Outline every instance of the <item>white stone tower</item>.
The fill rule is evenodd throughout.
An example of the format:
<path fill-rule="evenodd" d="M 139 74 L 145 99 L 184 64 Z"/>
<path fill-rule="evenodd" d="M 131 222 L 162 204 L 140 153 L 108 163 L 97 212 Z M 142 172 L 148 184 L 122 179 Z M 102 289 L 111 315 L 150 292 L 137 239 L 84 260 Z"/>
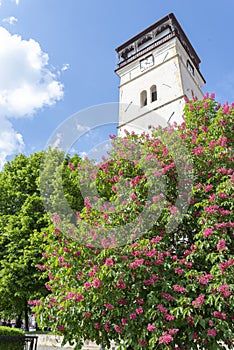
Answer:
<path fill-rule="evenodd" d="M 119 95 L 120 108 L 119 113 L 119 134 L 122 134 L 124 129 L 137 131 L 158 125 L 161 118 L 167 121 L 180 123 L 182 119 L 184 104 L 184 96 L 190 98 L 194 95 L 199 99 L 203 97 L 202 88 L 205 83 L 205 81 L 199 69 L 200 60 L 186 35 L 177 20 L 175 16 L 171 13 L 137 35 L 127 41 L 116 49 L 119 60 L 116 72 L 120 78 Z"/>

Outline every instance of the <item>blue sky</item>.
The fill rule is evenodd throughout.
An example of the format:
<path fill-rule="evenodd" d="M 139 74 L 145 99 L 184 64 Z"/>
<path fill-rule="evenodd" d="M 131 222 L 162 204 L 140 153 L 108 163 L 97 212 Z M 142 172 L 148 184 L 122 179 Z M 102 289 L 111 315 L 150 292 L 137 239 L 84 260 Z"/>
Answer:
<path fill-rule="evenodd" d="M 1 0 L 0 15 L 0 166 L 13 155 L 22 152 L 26 154 L 43 149 L 47 141 L 58 125 L 76 112 L 94 105 L 118 101 L 118 78 L 114 72 L 117 64 L 116 47 L 169 13 L 174 13 L 201 59 L 201 70 L 207 82 L 204 91 L 215 92 L 217 99 L 223 103 L 227 100 L 233 103 L 234 87 L 234 67 L 233 22 L 234 4 L 233 0 L 213 1 L 198 0 L 193 2 L 182 0 L 149 0 L 145 1 L 133 0 L 122 1 L 98 0 Z"/>

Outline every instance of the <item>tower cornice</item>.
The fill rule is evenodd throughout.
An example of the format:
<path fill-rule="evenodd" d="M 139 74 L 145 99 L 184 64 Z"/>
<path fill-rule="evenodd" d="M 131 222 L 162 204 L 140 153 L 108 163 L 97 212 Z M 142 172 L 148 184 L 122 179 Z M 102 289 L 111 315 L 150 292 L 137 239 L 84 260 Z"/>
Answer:
<path fill-rule="evenodd" d="M 115 49 L 117 53 L 119 59 L 117 71 L 129 63 L 142 56 L 153 49 L 160 46 L 175 37 L 177 37 L 188 54 L 191 60 L 199 72 L 200 59 L 185 33 L 173 13 L 169 14 L 152 25 L 130 39 Z"/>

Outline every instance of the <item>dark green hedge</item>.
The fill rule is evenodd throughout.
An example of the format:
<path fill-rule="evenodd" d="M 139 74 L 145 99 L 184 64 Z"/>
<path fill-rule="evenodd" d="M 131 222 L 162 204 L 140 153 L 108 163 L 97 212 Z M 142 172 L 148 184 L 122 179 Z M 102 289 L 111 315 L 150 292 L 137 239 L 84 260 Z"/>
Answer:
<path fill-rule="evenodd" d="M 2 326 L 0 326 L 0 337 L 1 335 L 12 336 L 24 336 L 25 334 L 23 330 L 17 328 L 13 328 Z"/>
<path fill-rule="evenodd" d="M 0 326 L 0 350 L 23 350 L 25 341 L 24 342 L 25 336 L 24 331 L 23 331 L 19 329 L 2 326 Z"/>

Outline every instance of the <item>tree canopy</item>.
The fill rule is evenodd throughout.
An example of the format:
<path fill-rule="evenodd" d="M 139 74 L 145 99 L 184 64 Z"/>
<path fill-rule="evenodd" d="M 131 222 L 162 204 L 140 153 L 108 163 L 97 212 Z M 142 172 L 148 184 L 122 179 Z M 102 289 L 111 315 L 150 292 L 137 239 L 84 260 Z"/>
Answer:
<path fill-rule="evenodd" d="M 186 101 L 184 124 L 154 130 L 151 135 L 127 134 L 122 140 L 114 139 L 111 155 L 98 166 L 87 160 L 79 165 L 80 187 L 85 195 L 83 211 L 76 213 L 78 219 L 75 227 L 72 222 L 64 224 L 58 215 L 55 219 L 55 229 L 45 237 L 44 268 L 50 279 L 46 287 L 51 291 L 44 299 L 32 301 L 42 324 L 64 335 L 64 341 L 76 342 L 76 349 L 80 349 L 85 338 L 110 347 L 111 339 L 119 345 L 119 349 L 221 349 L 225 345 L 233 349 L 234 282 L 233 205 L 233 127 L 234 105 L 219 106 L 212 93 L 201 100 Z"/>
<path fill-rule="evenodd" d="M 42 252 L 45 250 L 43 237 L 47 230 L 51 224 L 51 220 L 45 209 L 39 186 L 40 170 L 45 152 L 39 152 L 33 154 L 28 157 L 22 154 L 18 155 L 11 161 L 6 164 L 3 170 L 0 174 L 0 274 L 0 315 L 4 318 L 12 317 L 20 318 L 26 316 L 26 328 L 27 322 L 28 300 L 32 298 L 38 298 L 49 293 L 45 287 L 45 283 L 47 279 L 43 280 L 41 272 L 36 266 L 41 266 Z M 78 210 L 81 209 L 82 204 L 79 200 L 74 174 L 66 165 L 70 159 L 69 156 L 63 163 L 63 181 L 64 191 L 69 198 L 72 206 Z M 58 151 L 53 151 L 53 157 L 56 159 L 63 157 L 63 153 Z M 77 162 L 77 156 L 72 160 Z M 71 193 L 75 192 L 75 196 Z"/>

